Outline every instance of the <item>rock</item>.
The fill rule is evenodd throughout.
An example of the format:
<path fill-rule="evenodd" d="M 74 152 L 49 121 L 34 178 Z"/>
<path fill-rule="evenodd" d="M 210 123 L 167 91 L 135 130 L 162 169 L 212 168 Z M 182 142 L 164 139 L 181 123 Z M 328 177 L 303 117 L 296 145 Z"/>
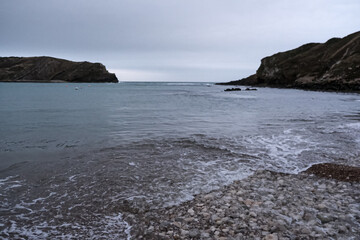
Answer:
<path fill-rule="evenodd" d="M 323 224 L 328 223 L 334 220 L 334 217 L 328 214 L 321 214 L 323 213 L 319 214 L 318 213 L 317 217 L 321 222 Z"/>
<path fill-rule="evenodd" d="M 307 228 L 305 227 L 301 229 L 301 233 L 305 235 L 310 235 L 311 231 Z"/>
<path fill-rule="evenodd" d="M 199 230 L 197 229 L 193 229 L 189 231 L 189 236 L 192 238 L 199 238 L 201 234 Z"/>
<path fill-rule="evenodd" d="M 254 212 L 250 212 L 249 215 L 251 217 L 255 217 L 253 218 L 257 217 L 257 214 Z"/>
<path fill-rule="evenodd" d="M 181 223 L 177 222 L 174 222 L 173 225 L 180 229 L 181 227 Z"/>
<path fill-rule="evenodd" d="M 150 226 L 147 230 L 148 233 L 152 233 L 154 230 L 154 226 Z"/>
<path fill-rule="evenodd" d="M 224 91 L 241 91 L 241 88 L 227 88 L 229 89 L 225 89 Z"/>
<path fill-rule="evenodd" d="M 355 167 L 336 164 L 326 163 L 322 164 L 317 164 L 313 165 L 308 169 L 304 172 L 311 174 L 314 174 L 321 177 L 336 179 L 341 181 L 350 182 L 360 182 L 360 169 L 359 167 Z M 343 187 L 346 188 L 346 185 Z"/>
<path fill-rule="evenodd" d="M 315 219 L 315 217 L 313 213 L 309 212 L 304 212 L 303 218 L 305 221 L 309 221 Z"/>
<path fill-rule="evenodd" d="M 205 239 L 209 239 L 210 238 L 210 234 L 205 232 L 202 232 L 201 234 L 201 238 Z"/>
<path fill-rule="evenodd" d="M 195 213 L 194 210 L 191 208 L 187 211 L 192 217 Z"/>
<path fill-rule="evenodd" d="M 271 234 L 269 234 L 264 237 L 263 240 L 278 240 L 278 235 L 275 233 Z"/>
<path fill-rule="evenodd" d="M 118 80 L 114 74 L 107 71 L 104 65 L 100 63 L 80 62 L 76 62 L 50 57 L 0 57 L 0 81 L 15 82 L 118 82 Z"/>
<path fill-rule="evenodd" d="M 181 230 L 180 234 L 183 236 L 188 236 L 189 235 L 189 231 L 185 230 Z"/>
<path fill-rule="evenodd" d="M 338 226 L 338 229 L 339 233 L 346 233 L 347 232 L 347 228 L 344 226 Z"/>
<path fill-rule="evenodd" d="M 244 203 L 247 207 L 251 207 L 254 202 L 254 201 L 250 199 L 246 199 L 244 202 Z"/>
<path fill-rule="evenodd" d="M 161 222 L 160 226 L 159 227 L 160 230 L 163 231 L 167 231 L 167 230 L 170 226 L 171 224 L 170 223 L 165 221 L 166 222 Z"/>
<path fill-rule="evenodd" d="M 214 195 L 212 194 L 208 194 L 203 197 L 205 200 L 210 200 L 214 198 Z"/>
<path fill-rule="evenodd" d="M 214 221 L 214 222 L 219 220 L 220 218 L 215 214 L 211 216 L 211 220 Z"/>
<path fill-rule="evenodd" d="M 255 88 L 246 88 L 245 91 L 257 91 L 257 89 Z"/>
<path fill-rule="evenodd" d="M 194 221 L 194 218 L 192 217 L 188 217 L 190 218 L 185 218 L 184 221 L 188 223 Z"/>
<path fill-rule="evenodd" d="M 333 38 L 324 43 L 309 43 L 292 50 L 275 54 L 271 56 L 263 58 L 260 66 L 255 74 L 243 79 L 226 83 L 220 83 L 220 85 L 246 85 L 259 86 L 276 87 L 297 88 L 315 90 L 346 91 L 360 91 L 360 68 L 354 67 L 359 65 L 360 61 L 360 32 L 356 32 L 343 38 Z"/>

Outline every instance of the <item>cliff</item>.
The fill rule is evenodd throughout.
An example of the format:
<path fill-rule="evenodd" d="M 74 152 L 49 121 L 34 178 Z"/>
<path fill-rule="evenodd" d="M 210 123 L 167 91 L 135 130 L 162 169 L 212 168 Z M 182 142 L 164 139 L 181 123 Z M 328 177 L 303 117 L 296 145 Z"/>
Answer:
<path fill-rule="evenodd" d="M 347 91 L 360 91 L 360 32 L 356 32 L 343 38 L 333 38 L 324 43 L 310 43 L 289 51 L 279 53 L 262 59 L 261 64 L 255 74 L 243 79 L 226 83 L 219 83 L 222 85 L 248 85 L 274 87 L 296 88 L 314 90 Z"/>
<path fill-rule="evenodd" d="M 62 59 L 47 57 L 0 57 L 0 81 L 15 82 L 93 82 L 118 82 L 118 80 L 114 74 L 107 71 L 105 66 L 100 63 L 80 62 L 74 62 Z"/>

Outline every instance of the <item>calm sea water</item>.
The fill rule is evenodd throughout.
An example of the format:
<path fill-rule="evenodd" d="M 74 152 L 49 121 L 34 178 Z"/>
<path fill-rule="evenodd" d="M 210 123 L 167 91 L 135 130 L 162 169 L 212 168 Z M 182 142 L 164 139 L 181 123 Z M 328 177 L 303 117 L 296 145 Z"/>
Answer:
<path fill-rule="evenodd" d="M 360 166 L 360 95 L 261 88 L 256 91 L 224 92 L 225 87 L 202 83 L 130 83 L 108 84 L 54 84 L 0 83 L 0 238 L 50 239 L 55 238 L 127 239 L 130 226 L 122 218 L 122 213 L 130 209 L 158 208 L 179 203 L 192 198 L 193 194 L 210 191 L 238 179 L 245 178 L 258 169 L 263 169 L 296 174 L 315 163 L 330 162 Z"/>

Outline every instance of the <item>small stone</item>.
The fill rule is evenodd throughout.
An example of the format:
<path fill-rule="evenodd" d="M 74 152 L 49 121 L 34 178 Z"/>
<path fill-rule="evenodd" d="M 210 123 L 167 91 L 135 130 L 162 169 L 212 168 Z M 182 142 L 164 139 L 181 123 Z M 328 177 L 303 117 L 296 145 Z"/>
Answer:
<path fill-rule="evenodd" d="M 212 194 L 208 194 L 204 196 L 204 199 L 207 200 L 213 199 L 214 196 Z"/>
<path fill-rule="evenodd" d="M 334 216 L 333 218 L 331 215 L 325 214 L 318 214 L 317 217 L 321 222 L 323 224 L 328 223 L 334 220 Z"/>
<path fill-rule="evenodd" d="M 147 230 L 148 233 L 152 233 L 154 230 L 154 226 L 150 226 Z"/>
<path fill-rule="evenodd" d="M 276 225 L 277 229 L 278 229 L 282 232 L 285 232 L 287 230 L 286 225 L 286 223 L 284 221 L 280 220 L 279 219 Z"/>
<path fill-rule="evenodd" d="M 314 220 L 314 215 L 313 214 L 309 212 L 305 212 L 303 216 L 303 220 L 308 221 L 312 220 L 313 218 Z"/>
<path fill-rule="evenodd" d="M 172 224 L 178 228 L 181 228 L 181 223 L 177 222 L 175 222 Z"/>
<path fill-rule="evenodd" d="M 318 234 L 324 234 L 324 232 L 323 228 L 321 228 L 317 226 L 315 226 L 314 229 Z"/>
<path fill-rule="evenodd" d="M 250 199 L 246 199 L 244 202 L 245 205 L 249 207 L 253 204 L 253 201 Z"/>
<path fill-rule="evenodd" d="M 207 219 L 208 217 L 209 219 L 210 214 L 205 212 L 201 214 L 203 215 L 202 216 Z"/>
<path fill-rule="evenodd" d="M 186 236 L 189 235 L 189 231 L 185 230 L 181 230 L 181 234 L 182 236 Z"/>
<path fill-rule="evenodd" d="M 265 201 L 264 204 L 265 207 L 270 207 L 274 205 L 275 204 L 271 201 Z"/>
<path fill-rule="evenodd" d="M 338 227 L 338 232 L 341 233 L 346 233 L 347 232 L 347 228 L 344 226 L 342 225 Z"/>
<path fill-rule="evenodd" d="M 307 228 L 306 229 L 305 227 L 301 229 L 301 233 L 305 235 L 310 235 L 311 231 Z"/>
<path fill-rule="evenodd" d="M 167 230 L 170 225 L 170 223 L 165 221 L 166 222 L 161 222 L 159 226 L 159 229 L 162 231 L 167 231 Z"/>
<path fill-rule="evenodd" d="M 196 238 L 200 237 L 200 231 L 197 229 L 193 229 L 189 231 L 189 236 L 192 238 Z"/>
<path fill-rule="evenodd" d="M 240 214 L 236 212 L 232 213 L 229 215 L 231 218 L 240 218 Z"/>
<path fill-rule="evenodd" d="M 205 239 L 209 239 L 210 238 L 210 234 L 205 232 L 202 232 L 201 235 L 202 238 Z"/>
<path fill-rule="evenodd" d="M 257 214 L 254 212 L 250 212 L 249 215 L 250 216 L 255 218 L 256 216 L 257 218 Z"/>
<path fill-rule="evenodd" d="M 191 208 L 187 211 L 192 217 L 195 213 L 194 210 Z"/>
<path fill-rule="evenodd" d="M 322 210 L 323 209 L 327 208 L 326 207 L 326 205 L 322 203 L 320 204 L 318 204 L 317 207 Z"/>
<path fill-rule="evenodd" d="M 271 234 L 269 234 L 264 237 L 263 240 L 278 240 L 278 235 L 275 233 Z"/>
<path fill-rule="evenodd" d="M 215 213 L 213 216 L 212 214 L 211 220 L 215 222 L 215 221 L 219 220 L 219 218 Z"/>
<path fill-rule="evenodd" d="M 240 190 L 238 191 L 237 191 L 236 195 L 242 195 L 243 193 L 244 192 Z"/>

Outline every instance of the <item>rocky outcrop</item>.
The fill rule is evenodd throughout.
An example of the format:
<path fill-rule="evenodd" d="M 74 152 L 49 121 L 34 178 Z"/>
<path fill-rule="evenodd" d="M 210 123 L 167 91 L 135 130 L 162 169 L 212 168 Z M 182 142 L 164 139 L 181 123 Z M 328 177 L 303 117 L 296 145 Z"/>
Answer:
<path fill-rule="evenodd" d="M 228 88 L 223 91 L 241 91 L 241 88 Z"/>
<path fill-rule="evenodd" d="M 360 91 L 360 32 L 356 32 L 343 38 L 333 38 L 324 43 L 310 43 L 289 51 L 281 52 L 271 56 L 263 58 L 260 66 L 255 74 L 243 79 L 226 83 L 222 83 L 222 85 L 247 85 L 276 87 L 297 88 L 313 90 L 351 91 Z"/>
<path fill-rule="evenodd" d="M 104 65 L 100 63 L 80 62 L 74 62 L 62 59 L 47 57 L 0 57 L 0 81 L 19 82 L 97 82 L 118 82 L 118 80 L 114 74 L 107 71 Z"/>

